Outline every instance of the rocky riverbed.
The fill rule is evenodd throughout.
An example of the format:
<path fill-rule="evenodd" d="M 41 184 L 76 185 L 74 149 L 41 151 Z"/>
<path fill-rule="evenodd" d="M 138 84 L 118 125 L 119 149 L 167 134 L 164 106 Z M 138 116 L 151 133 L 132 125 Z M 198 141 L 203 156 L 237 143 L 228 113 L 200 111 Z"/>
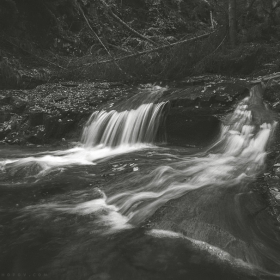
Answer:
<path fill-rule="evenodd" d="M 136 93 L 154 85 L 130 85 L 118 83 L 105 83 L 100 82 L 90 83 L 63 82 L 52 84 L 45 84 L 29 90 L 0 90 L 0 140 L 2 145 L 17 145 L 40 146 L 44 145 L 61 146 L 68 146 L 70 142 L 79 140 L 84 124 L 93 111 L 112 108 L 118 110 L 122 102 L 134 97 Z M 169 105 L 166 120 L 167 142 L 173 145 L 188 146 L 204 146 L 210 143 L 219 132 L 220 123 L 226 114 L 232 110 L 236 102 L 248 95 L 252 83 L 252 79 L 235 79 L 218 76 L 203 76 L 167 84 L 158 83 L 158 87 L 163 89 L 156 101 L 169 101 Z M 269 201 L 269 206 L 264 209 L 270 212 L 280 222 L 280 133 L 277 128 L 273 142 L 270 146 L 270 151 L 268 156 L 266 172 L 259 178 L 256 189 Z M 279 120 L 280 104 L 280 86 L 278 80 L 272 78 L 268 83 L 263 97 L 267 103 L 274 111 Z"/>

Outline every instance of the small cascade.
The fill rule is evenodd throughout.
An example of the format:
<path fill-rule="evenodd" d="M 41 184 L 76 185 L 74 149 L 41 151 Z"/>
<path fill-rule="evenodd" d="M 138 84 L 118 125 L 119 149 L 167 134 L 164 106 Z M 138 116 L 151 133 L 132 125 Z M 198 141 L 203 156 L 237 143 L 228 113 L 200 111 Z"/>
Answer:
<path fill-rule="evenodd" d="M 158 135 L 160 128 L 164 121 L 164 117 L 163 110 L 167 102 L 163 102 L 158 104 L 144 104 L 134 110 L 118 112 L 114 110 L 108 112 L 104 111 L 98 111 L 93 113 L 87 123 L 82 136 L 82 143 L 84 143 L 85 147 L 94 147 L 98 145 L 113 147 L 123 145 L 131 145 L 139 143 L 151 143 L 155 141 Z"/>
<path fill-rule="evenodd" d="M 250 96 L 240 101 L 233 112 L 225 118 L 217 141 L 206 150 L 201 150 L 175 146 L 156 147 L 149 144 L 160 140 L 169 103 L 160 103 L 157 95 L 162 93 L 160 87 L 152 97 L 146 91 L 149 100 L 136 97 L 134 107 L 124 107 L 109 111 L 104 110 L 93 113 L 85 126 L 80 145 L 71 149 L 60 151 L 48 151 L 12 159 L 0 159 L 1 213 L 3 220 L 3 252 L 2 263 L 8 267 L 27 268 L 27 272 L 38 271 L 37 267 L 52 271 L 53 278 L 71 274 L 73 280 L 78 275 L 95 278 L 132 279 L 182 279 L 279 279 L 280 256 L 278 230 L 270 216 L 261 196 L 252 190 L 260 185 L 250 186 L 264 169 L 268 146 L 277 124 L 275 116 L 263 102 L 260 89 L 254 86 Z M 33 269 L 33 259 L 26 261 L 25 248 L 31 248 L 38 259 Z M 72 262 L 79 264 L 69 272 Z"/>
<path fill-rule="evenodd" d="M 18 159 L 0 161 L 0 170 L 12 176 L 18 176 L 21 178 L 27 176 L 44 175 L 57 168 L 74 165 L 92 165 L 97 161 L 102 159 L 108 157 L 131 152 L 145 148 L 156 141 L 164 141 L 165 135 L 164 127 L 165 115 L 167 102 L 157 103 L 142 104 L 139 108 L 118 112 L 114 110 L 107 112 L 106 111 L 94 112 L 86 124 L 82 137 L 82 145 L 68 150 L 51 152 L 47 155 L 41 155 Z"/>
<path fill-rule="evenodd" d="M 226 123 L 222 126 L 220 138 L 208 151 L 208 155 L 200 157 L 188 157 L 170 166 L 160 166 L 145 177 L 143 175 L 139 180 L 129 183 L 132 185 L 141 181 L 140 188 L 133 187 L 133 191 L 128 191 L 117 194 L 107 199 L 108 204 L 117 206 L 120 212 L 129 218 L 130 222 L 134 224 L 139 224 L 154 213 L 160 206 L 173 199 L 178 198 L 192 190 L 208 186 L 231 186 L 242 183 L 245 180 L 254 179 L 264 166 L 266 155 L 266 148 L 276 126 L 276 122 L 273 119 L 273 115 L 262 102 L 261 96 L 257 95 L 251 90 L 251 96 L 246 98 L 239 103 L 234 112 L 227 117 Z"/>

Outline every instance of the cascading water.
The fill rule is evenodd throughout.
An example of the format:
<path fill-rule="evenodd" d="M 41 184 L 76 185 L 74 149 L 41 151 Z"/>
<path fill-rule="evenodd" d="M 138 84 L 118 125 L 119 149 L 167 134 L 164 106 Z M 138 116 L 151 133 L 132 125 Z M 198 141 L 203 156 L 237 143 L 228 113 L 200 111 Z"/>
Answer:
<path fill-rule="evenodd" d="M 265 119 L 271 122 L 269 123 L 256 124 L 253 119 L 252 110 L 260 110 L 256 114 L 260 115 L 269 112 L 265 106 L 256 108 L 252 107 L 256 98 L 255 93 L 251 91 L 251 96 L 241 101 L 233 113 L 228 116 L 227 124 L 222 126 L 220 138 L 209 150 L 209 154 L 201 157 L 187 157 L 172 165 L 168 166 L 160 166 L 144 177 L 142 176 L 137 183 L 141 187 L 133 187 L 133 190 L 128 190 L 122 193 L 117 194 L 107 198 L 106 202 L 110 205 L 112 204 L 116 206 L 119 212 L 128 217 L 129 222 L 133 224 L 138 224 L 146 219 L 150 216 L 162 205 L 168 201 L 182 196 L 188 191 L 203 187 L 212 186 L 231 186 L 253 178 L 263 169 L 266 156 L 266 146 L 275 128 L 276 124 L 271 118 Z M 135 179 L 133 179 L 132 185 L 135 185 Z M 258 100 L 261 101 L 260 96 Z"/>
<path fill-rule="evenodd" d="M 13 176 L 23 170 L 31 170 L 30 175 L 34 175 L 34 171 L 42 175 L 47 174 L 55 168 L 62 167 L 69 165 L 90 165 L 101 159 L 108 157 L 126 153 L 150 147 L 156 140 L 160 141 L 164 141 L 164 126 L 165 116 L 164 109 L 168 103 L 162 102 L 157 104 L 150 103 L 141 105 L 139 108 L 118 112 L 114 110 L 108 112 L 104 111 L 98 111 L 93 113 L 86 124 L 84 129 L 80 146 L 64 151 L 56 151 L 45 156 L 31 157 L 26 158 L 0 161 L 0 170 L 10 170 Z"/>
<path fill-rule="evenodd" d="M 21 258 L 25 264 L 24 249 L 39 247 L 40 252 L 47 252 L 42 258 L 42 266 L 53 272 L 52 279 L 133 279 L 139 280 L 146 279 L 158 280 L 167 279 L 232 279 L 279 279 L 279 242 L 274 231 L 269 229 L 269 220 L 266 215 L 256 218 L 261 211 L 258 202 L 248 186 L 264 168 L 268 145 L 276 126 L 273 115 L 263 102 L 258 90 L 253 88 L 249 97 L 239 102 L 233 113 L 227 116 L 221 128 L 219 139 L 206 150 L 196 153 L 183 147 L 153 147 L 161 134 L 164 122 L 167 103 L 147 103 L 127 111 L 102 111 L 93 113 L 85 126 L 80 146 L 69 150 L 50 153 L 19 159 L 6 160 L 1 163 L 3 172 L 16 172 L 35 163 L 39 167 L 39 172 L 64 168 L 61 172 L 52 176 L 38 177 L 34 184 L 20 185 L 31 198 L 21 207 L 12 205 L 8 218 L 20 231 L 20 238 L 11 236 L 10 245 L 21 244 L 23 249 L 20 256 L 15 256 L 16 267 L 20 268 Z M 46 263 L 49 245 L 60 249 L 55 258 L 51 256 Z M 28 220 L 32 221 L 30 227 L 25 228 Z M 114 174 L 112 170 L 118 170 L 119 174 Z M 39 198 L 39 202 L 35 203 L 35 196 Z M 10 238 L 7 234 L 4 244 Z M 141 167 L 134 169 L 136 163 Z M 61 271 L 67 276 L 61 277 Z M 47 225 L 42 232 L 42 225 Z M 111 158 L 120 155 L 116 160 Z M 109 239 L 107 234 L 113 234 Z M 38 173 L 37 166 L 34 172 Z"/>
<path fill-rule="evenodd" d="M 82 141 L 86 147 L 90 147 L 100 145 L 112 147 L 114 146 L 129 145 L 140 143 L 152 143 L 155 141 L 159 128 L 162 123 L 162 112 L 166 103 L 162 102 L 163 103 L 155 104 L 151 103 L 141 105 L 138 109 L 134 110 L 119 112 L 113 110 L 109 112 L 104 111 L 98 112 L 94 112 L 88 121 L 84 130 L 82 138 Z"/>

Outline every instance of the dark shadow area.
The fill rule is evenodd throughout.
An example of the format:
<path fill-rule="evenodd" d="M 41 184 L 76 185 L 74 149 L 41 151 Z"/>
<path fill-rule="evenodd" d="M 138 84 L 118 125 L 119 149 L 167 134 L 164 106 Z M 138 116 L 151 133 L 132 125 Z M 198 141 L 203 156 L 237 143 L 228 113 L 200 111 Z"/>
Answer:
<path fill-rule="evenodd" d="M 198 115 L 196 116 L 186 115 L 177 108 L 176 111 L 178 112 L 174 112 L 168 116 L 166 122 L 167 142 L 168 144 L 183 145 L 191 145 L 204 146 L 210 144 L 218 136 L 220 129 L 220 121 L 217 117 L 209 115 Z"/>

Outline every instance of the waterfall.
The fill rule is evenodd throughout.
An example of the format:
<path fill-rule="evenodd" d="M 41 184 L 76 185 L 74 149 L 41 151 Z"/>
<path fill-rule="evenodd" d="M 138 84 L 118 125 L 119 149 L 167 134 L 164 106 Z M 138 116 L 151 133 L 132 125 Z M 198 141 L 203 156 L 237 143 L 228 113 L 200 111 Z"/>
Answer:
<path fill-rule="evenodd" d="M 34 156 L 22 159 L 6 160 L 0 162 L 0 170 L 8 170 L 12 175 L 19 174 L 24 175 L 26 174 L 33 175 L 37 173 L 43 175 L 56 168 L 71 165 L 92 165 L 98 160 L 108 157 L 131 152 L 137 150 L 149 147 L 149 145 L 158 140 L 164 140 L 164 126 L 165 116 L 164 109 L 168 102 L 162 102 L 157 104 L 150 103 L 142 105 L 136 109 L 127 110 L 119 112 L 112 110 L 108 112 L 104 111 L 100 111 L 94 112 L 87 122 L 84 129 L 81 141 L 83 145 L 64 151 L 59 151 L 51 152 L 47 155 L 34 157 Z"/>
<path fill-rule="evenodd" d="M 160 166 L 147 175 L 137 179 L 134 178 L 127 184 L 140 186 L 138 188 L 134 186 L 132 190 L 126 191 L 112 196 L 107 199 L 108 205 L 115 205 L 123 215 L 127 216 L 130 222 L 134 224 L 138 224 L 154 213 L 159 207 L 172 199 L 178 198 L 190 191 L 199 188 L 209 186 L 231 186 L 242 183 L 245 180 L 252 180 L 261 171 L 264 166 L 266 155 L 266 148 L 276 126 L 276 124 L 273 120 L 272 114 L 262 101 L 261 97 L 252 90 L 251 95 L 240 102 L 233 113 L 227 116 L 225 123 L 222 127 L 219 140 L 209 149 L 206 156 L 192 157 L 187 157 L 172 165 L 168 166 Z"/>
<path fill-rule="evenodd" d="M 149 183 L 133 192 L 127 192 L 108 198 L 109 204 L 116 204 L 120 211 L 136 217 L 141 213 L 142 219 L 146 218 L 144 212 L 151 213 L 167 200 L 178 197 L 188 190 L 204 186 L 206 184 L 214 184 L 223 183 L 227 180 L 235 181 L 244 176 L 253 176 L 263 167 L 266 154 L 266 147 L 275 127 L 272 115 L 268 108 L 264 105 L 258 91 L 251 89 L 251 96 L 244 99 L 237 106 L 234 112 L 227 117 L 221 131 L 220 139 L 209 150 L 209 155 L 204 157 L 198 157 L 194 159 L 186 159 L 174 166 L 160 167 L 153 171 L 148 179 Z M 81 145 L 70 150 L 50 152 L 46 155 L 39 155 L 26 158 L 0 162 L 0 169 L 5 170 L 12 170 L 12 174 L 23 169 L 32 169 L 32 174 L 48 170 L 69 165 L 90 165 L 101 159 L 149 147 L 149 144 L 158 140 L 164 126 L 167 102 L 143 104 L 136 109 L 127 110 L 119 112 L 115 110 L 94 112 L 86 124 L 82 136 Z M 188 178 L 188 183 L 176 183 L 181 177 Z M 154 208 L 143 212 L 143 206 Z M 149 203 L 143 203 L 147 199 Z M 166 181 L 162 184 L 164 177 Z"/>
<path fill-rule="evenodd" d="M 25 261 L 21 248 L 38 248 L 42 253 L 42 261 L 39 266 L 55 272 L 65 271 L 73 261 L 73 256 L 78 256 L 77 274 L 108 278 L 113 277 L 130 279 L 132 275 L 139 279 L 153 278 L 180 279 L 279 279 L 279 247 L 278 228 L 273 226 L 262 196 L 255 189 L 264 187 L 255 180 L 264 171 L 267 150 L 277 124 L 274 115 L 263 101 L 259 90 L 254 86 L 249 96 L 239 102 L 232 113 L 224 117 L 220 132 L 212 146 L 200 150 L 181 146 L 155 146 L 162 134 L 168 103 L 156 103 L 163 99 L 143 101 L 142 105 L 135 107 L 140 101 L 129 107 L 131 99 L 116 110 L 94 112 L 85 125 L 81 141 L 76 147 L 67 150 L 39 153 L 17 158 L 0 160 L 0 170 L 2 177 L 1 194 L 5 199 L 1 199 L 3 211 L 4 248 L 21 249 L 9 255 L 18 267 L 32 264 Z M 215 273 L 216 268 L 221 266 L 221 273 Z M 50 255 L 49 244 L 55 249 Z M 112 267 L 109 274 L 103 268 Z M 88 260 L 83 271 L 84 260 Z M 116 159 L 111 157 L 122 154 Z"/>
<path fill-rule="evenodd" d="M 250 96 L 240 101 L 233 113 L 229 114 L 221 128 L 220 137 L 204 155 L 199 154 L 180 158 L 178 161 L 167 166 L 160 166 L 146 174 L 133 175 L 126 183 L 127 189 L 123 192 L 118 192 L 107 197 L 104 193 L 104 204 L 125 218 L 129 224 L 139 224 L 149 217 L 161 206 L 170 200 L 178 198 L 190 191 L 204 187 L 234 186 L 254 179 L 257 174 L 263 170 L 266 157 L 266 149 L 277 124 L 274 120 L 273 114 L 262 101 L 262 97 L 253 89 Z M 87 157 L 91 148 L 96 154 L 96 147 L 101 145 L 117 151 L 124 152 L 126 145 L 134 145 L 141 142 L 152 142 L 156 136 L 165 103 L 155 104 L 149 104 L 141 105 L 137 110 L 125 111 L 119 113 L 115 111 L 107 112 L 103 111 L 94 113 L 89 120 L 83 134 L 83 142 L 86 148 Z M 122 189 L 123 181 L 114 183 L 114 188 Z M 93 201 L 86 204 L 85 208 L 90 208 L 97 202 Z M 92 211 L 95 211 L 93 206 Z"/>
<path fill-rule="evenodd" d="M 82 136 L 82 141 L 86 147 L 93 147 L 98 145 L 109 146 L 111 147 L 116 146 L 143 143 L 151 143 L 156 140 L 157 134 L 163 118 L 162 113 L 164 107 L 166 103 L 162 102 L 163 103 L 155 104 L 151 103 L 141 105 L 138 109 L 134 110 L 119 112 L 113 110 L 108 112 L 104 111 L 98 111 L 93 113 L 87 123 Z"/>

